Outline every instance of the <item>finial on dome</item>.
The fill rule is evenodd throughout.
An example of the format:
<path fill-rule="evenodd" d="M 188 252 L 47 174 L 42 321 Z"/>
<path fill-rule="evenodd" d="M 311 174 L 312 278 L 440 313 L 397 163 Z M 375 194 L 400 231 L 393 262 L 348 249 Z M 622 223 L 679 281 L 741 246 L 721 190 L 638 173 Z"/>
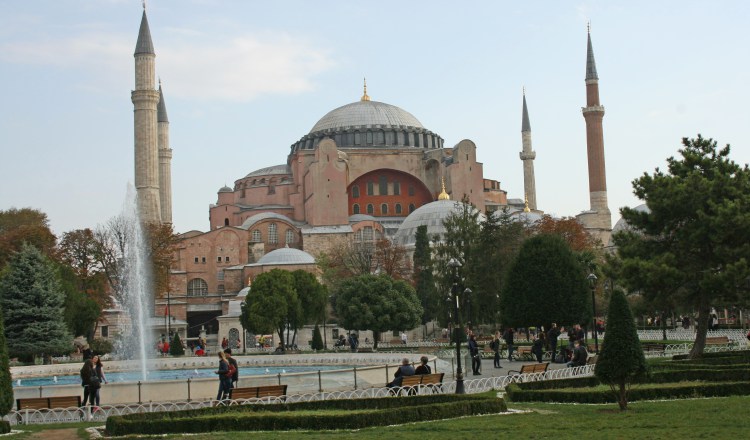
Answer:
<path fill-rule="evenodd" d="M 445 186 L 445 181 L 444 177 L 441 177 L 441 192 L 438 197 L 438 200 L 450 200 L 450 198 L 449 194 L 447 194 Z"/>
<path fill-rule="evenodd" d="M 590 33 L 591 27 L 591 22 L 590 19 L 587 23 L 587 33 L 591 34 Z"/>
<path fill-rule="evenodd" d="M 523 212 L 527 213 L 531 211 L 530 210 L 528 202 L 528 197 L 526 194 L 524 197 L 524 207 Z"/>
<path fill-rule="evenodd" d="M 142 5 L 144 12 L 146 9 L 146 0 L 142 0 Z"/>
<path fill-rule="evenodd" d="M 367 89 L 366 78 L 364 78 L 364 90 L 362 98 L 361 96 L 361 101 L 370 101 L 370 98 L 367 93 Z"/>

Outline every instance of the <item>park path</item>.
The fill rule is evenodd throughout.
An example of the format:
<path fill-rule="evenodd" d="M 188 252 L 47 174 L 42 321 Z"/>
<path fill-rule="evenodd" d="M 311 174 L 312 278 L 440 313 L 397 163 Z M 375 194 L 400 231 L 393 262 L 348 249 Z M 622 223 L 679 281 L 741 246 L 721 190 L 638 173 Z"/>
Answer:
<path fill-rule="evenodd" d="M 61 429 L 45 430 L 31 434 L 27 439 L 32 440 L 43 440 L 47 439 L 64 440 L 80 440 L 80 437 L 78 435 L 78 428 L 72 428 L 68 429 Z"/>

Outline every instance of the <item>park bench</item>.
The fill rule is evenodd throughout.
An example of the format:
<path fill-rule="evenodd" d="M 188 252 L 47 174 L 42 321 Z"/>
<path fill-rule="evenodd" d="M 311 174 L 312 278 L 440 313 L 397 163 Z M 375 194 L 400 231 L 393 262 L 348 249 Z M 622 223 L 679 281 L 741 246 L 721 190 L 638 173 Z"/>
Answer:
<path fill-rule="evenodd" d="M 282 385 L 275 385 L 251 387 L 236 388 L 230 389 L 230 399 L 234 400 L 245 399 L 249 399 L 269 397 L 280 397 L 285 400 L 287 389 L 287 384 Z"/>
<path fill-rule="evenodd" d="M 655 352 L 663 354 L 666 348 L 666 345 L 661 343 L 644 343 L 646 344 L 642 344 L 642 347 L 643 351 L 651 353 L 651 352 Z"/>
<path fill-rule="evenodd" d="M 538 373 L 545 373 L 549 367 L 549 363 L 536 363 L 534 364 L 527 364 L 522 366 L 520 370 L 509 370 L 507 375 L 520 375 Z"/>
<path fill-rule="evenodd" d="M 514 351 L 514 355 L 516 360 L 533 360 L 536 358 L 532 352 L 532 346 L 517 346 Z"/>
<path fill-rule="evenodd" d="M 728 337 L 729 336 L 718 336 L 716 337 L 706 337 L 705 344 L 706 345 L 727 345 L 731 344 L 731 342 Z"/>
<path fill-rule="evenodd" d="M 81 406 L 81 396 L 77 395 L 75 396 L 63 396 L 55 397 L 33 398 L 26 398 L 16 399 L 17 410 L 19 411 L 27 409 L 39 410 L 40 409 L 45 409 L 68 408 L 73 407 L 77 408 Z"/>
<path fill-rule="evenodd" d="M 589 365 L 595 365 L 598 359 L 598 355 L 588 356 L 586 364 Z"/>
<path fill-rule="evenodd" d="M 414 395 L 418 394 L 420 389 L 426 389 L 430 391 L 430 393 L 441 392 L 443 391 L 442 385 L 444 373 L 432 373 L 434 374 L 415 375 L 403 377 L 401 386 L 407 393 L 407 395 Z"/>

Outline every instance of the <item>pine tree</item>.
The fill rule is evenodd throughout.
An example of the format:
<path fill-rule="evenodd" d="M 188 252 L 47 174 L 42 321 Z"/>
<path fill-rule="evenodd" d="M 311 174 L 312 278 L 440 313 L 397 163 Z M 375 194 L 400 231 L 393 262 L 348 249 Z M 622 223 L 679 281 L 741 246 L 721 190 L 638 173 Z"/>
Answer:
<path fill-rule="evenodd" d="M 440 306 L 433 273 L 433 266 L 431 258 L 431 252 L 426 224 L 417 227 L 415 247 L 413 258 L 414 274 L 414 283 L 416 292 L 423 309 L 421 320 L 423 326 L 437 317 Z"/>
<path fill-rule="evenodd" d="M 12 409 L 13 403 L 13 392 L 9 361 L 4 330 L 2 309 L 0 306 L 0 417 L 6 414 Z M 0 433 L 3 433 L 1 428 Z"/>
<path fill-rule="evenodd" d="M 9 357 L 18 357 L 29 362 L 38 354 L 55 355 L 68 352 L 72 345 L 72 339 L 64 320 L 64 306 L 65 296 L 60 286 L 54 266 L 42 253 L 33 246 L 24 244 L 19 252 L 10 258 L 5 275 L 0 280 L 0 305 L 4 314 L 5 333 L 7 340 Z"/>
<path fill-rule="evenodd" d="M 314 350 L 321 350 L 325 349 L 321 333 L 319 326 L 316 323 L 315 325 L 312 338 L 311 347 Z"/>
<path fill-rule="evenodd" d="M 647 368 L 646 361 L 642 349 L 633 317 L 625 296 L 621 290 L 615 290 L 610 300 L 609 310 L 606 323 L 607 329 L 601 350 L 595 368 L 595 375 L 603 383 L 608 384 L 617 397 L 619 406 L 622 411 L 627 410 L 627 393 L 630 383 L 634 380 L 646 374 Z"/>
<path fill-rule="evenodd" d="M 170 355 L 175 356 L 181 356 L 185 354 L 184 348 L 181 340 L 178 333 L 176 331 L 170 345 L 169 349 Z"/>

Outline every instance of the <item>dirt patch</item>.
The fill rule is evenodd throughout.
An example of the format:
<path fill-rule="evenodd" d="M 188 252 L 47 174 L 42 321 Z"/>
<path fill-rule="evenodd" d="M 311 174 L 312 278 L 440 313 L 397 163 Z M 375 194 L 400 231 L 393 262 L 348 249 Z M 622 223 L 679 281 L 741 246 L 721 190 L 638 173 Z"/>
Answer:
<path fill-rule="evenodd" d="M 60 429 L 46 430 L 34 433 L 26 439 L 33 440 L 42 440 L 46 439 L 65 440 L 80 440 L 77 427 L 70 429 Z"/>

